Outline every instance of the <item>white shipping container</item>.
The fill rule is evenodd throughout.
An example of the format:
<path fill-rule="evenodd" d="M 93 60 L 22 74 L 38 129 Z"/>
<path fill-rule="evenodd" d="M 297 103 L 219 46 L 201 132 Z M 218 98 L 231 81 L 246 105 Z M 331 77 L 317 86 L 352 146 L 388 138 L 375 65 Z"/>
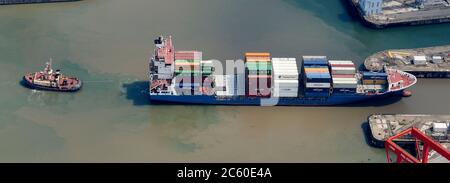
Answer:
<path fill-rule="evenodd" d="M 296 61 L 296 58 L 272 58 L 272 61 Z"/>
<path fill-rule="evenodd" d="M 333 67 L 331 68 L 333 72 L 334 71 L 336 70 L 337 72 L 337 70 L 342 71 L 340 70 L 347 71 L 356 71 L 356 68 L 352 67 Z"/>
<path fill-rule="evenodd" d="M 357 83 L 357 79 L 355 78 L 333 78 L 333 83 L 348 82 Z"/>
<path fill-rule="evenodd" d="M 297 70 L 298 72 L 298 68 L 294 65 L 273 65 L 273 69 L 274 71 L 281 70 Z"/>
<path fill-rule="evenodd" d="M 293 93 L 291 94 L 273 94 L 273 97 L 282 98 L 280 97 L 287 98 L 297 98 L 298 97 L 298 93 Z"/>
<path fill-rule="evenodd" d="M 233 93 L 232 93 L 228 91 L 216 91 L 216 95 L 219 96 L 233 96 Z"/>
<path fill-rule="evenodd" d="M 202 60 L 201 63 L 205 65 L 213 65 L 213 61 L 211 60 Z"/>
<path fill-rule="evenodd" d="M 243 96 L 241 95 L 245 95 L 245 90 L 246 86 L 245 79 L 245 75 L 243 74 L 237 74 L 236 77 L 236 95 Z"/>
<path fill-rule="evenodd" d="M 287 84 L 298 85 L 299 81 L 297 80 L 287 80 L 275 79 L 274 82 L 275 86 L 277 84 Z"/>
<path fill-rule="evenodd" d="M 215 86 L 218 87 L 226 87 L 225 76 L 223 75 L 216 75 L 214 76 L 215 78 Z"/>
<path fill-rule="evenodd" d="M 280 70 L 298 70 L 296 66 L 284 65 L 273 65 L 273 69 L 275 70 L 279 69 Z"/>
<path fill-rule="evenodd" d="M 329 83 L 306 83 L 306 87 L 309 88 L 330 88 L 331 86 L 331 84 Z"/>
<path fill-rule="evenodd" d="M 236 77 L 233 75 L 226 75 L 225 79 L 227 91 L 232 92 L 230 91 L 235 91 L 236 87 L 235 82 Z"/>
<path fill-rule="evenodd" d="M 339 74 L 355 74 L 356 72 L 357 71 L 353 68 L 354 69 L 344 70 L 333 70 L 330 72 L 334 75 Z"/>
<path fill-rule="evenodd" d="M 273 65 L 273 69 L 275 70 L 278 69 L 293 70 L 298 70 L 296 66 L 294 65 Z"/>
<path fill-rule="evenodd" d="M 290 94 L 273 94 L 273 97 L 278 97 L 279 98 L 281 97 L 286 98 L 294 98 L 298 97 L 298 93 L 294 93 Z"/>
<path fill-rule="evenodd" d="M 298 89 L 296 88 L 286 88 L 278 89 L 274 88 L 272 91 L 275 93 L 298 93 Z"/>
<path fill-rule="evenodd" d="M 276 79 L 281 80 L 293 80 L 297 81 L 299 79 L 299 75 L 297 74 L 279 74 L 281 75 L 277 74 L 274 74 L 273 78 L 276 80 Z"/>
<path fill-rule="evenodd" d="M 353 64 L 354 66 L 354 62 L 353 61 L 345 60 L 330 60 L 329 63 L 332 64 L 346 64 L 344 65 L 349 64 Z"/>
<path fill-rule="evenodd" d="M 433 131 L 436 132 L 447 132 L 448 128 L 447 124 L 445 123 L 433 123 Z"/>

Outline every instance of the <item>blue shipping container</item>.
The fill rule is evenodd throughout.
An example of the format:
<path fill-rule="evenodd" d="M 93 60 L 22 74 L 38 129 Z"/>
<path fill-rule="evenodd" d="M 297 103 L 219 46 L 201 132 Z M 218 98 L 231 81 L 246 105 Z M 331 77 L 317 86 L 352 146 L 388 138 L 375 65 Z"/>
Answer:
<path fill-rule="evenodd" d="M 307 82 L 318 83 L 330 83 L 331 81 L 331 75 L 328 73 L 307 73 L 306 76 L 306 80 Z"/>
<path fill-rule="evenodd" d="M 363 79 L 376 80 L 383 80 L 387 79 L 388 76 L 387 73 L 370 72 L 363 72 Z"/>
<path fill-rule="evenodd" d="M 307 88 L 306 87 L 305 92 L 310 93 L 315 93 L 313 92 L 322 93 L 330 93 L 330 89 L 328 88 Z"/>
<path fill-rule="evenodd" d="M 344 93 L 352 94 L 356 93 L 356 88 L 334 88 L 333 91 L 333 93 L 339 93 L 346 94 Z"/>
<path fill-rule="evenodd" d="M 319 61 L 304 61 L 303 64 L 305 66 L 328 66 L 328 61 L 323 61 L 325 62 Z"/>

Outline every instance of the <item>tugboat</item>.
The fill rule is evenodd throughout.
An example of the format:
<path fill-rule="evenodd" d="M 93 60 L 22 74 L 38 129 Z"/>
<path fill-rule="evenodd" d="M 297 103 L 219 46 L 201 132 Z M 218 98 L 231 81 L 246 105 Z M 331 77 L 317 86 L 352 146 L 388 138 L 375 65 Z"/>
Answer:
<path fill-rule="evenodd" d="M 46 65 L 43 71 L 32 73 L 26 74 L 23 78 L 24 82 L 29 86 L 34 89 L 53 91 L 62 92 L 74 92 L 80 90 L 82 86 L 82 82 L 77 78 L 64 75 L 58 70 L 53 71 L 52 66 L 52 61 L 50 60 Z"/>

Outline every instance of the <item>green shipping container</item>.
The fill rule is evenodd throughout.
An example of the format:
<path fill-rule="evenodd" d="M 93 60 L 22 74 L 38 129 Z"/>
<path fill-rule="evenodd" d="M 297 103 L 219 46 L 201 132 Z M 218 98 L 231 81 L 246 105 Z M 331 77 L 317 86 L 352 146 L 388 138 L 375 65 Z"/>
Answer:
<path fill-rule="evenodd" d="M 257 63 L 259 62 L 247 62 L 247 66 L 248 70 L 272 70 L 272 64 L 265 62 Z"/>

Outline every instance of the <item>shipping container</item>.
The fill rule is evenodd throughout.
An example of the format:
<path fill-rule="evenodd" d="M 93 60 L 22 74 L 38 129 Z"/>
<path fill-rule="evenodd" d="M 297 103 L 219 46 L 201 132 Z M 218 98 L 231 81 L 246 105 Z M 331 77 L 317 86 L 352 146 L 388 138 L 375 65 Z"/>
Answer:
<path fill-rule="evenodd" d="M 366 90 L 370 90 L 379 91 L 384 89 L 385 88 L 384 85 L 362 85 L 363 89 Z"/>
<path fill-rule="evenodd" d="M 427 64 L 427 60 L 426 56 L 414 56 L 414 57 L 413 61 L 414 65 L 425 65 Z"/>
<path fill-rule="evenodd" d="M 328 60 L 326 56 L 303 56 L 303 65 L 306 66 L 315 66 L 313 65 L 322 66 L 328 66 Z"/>
<path fill-rule="evenodd" d="M 246 55 L 244 56 L 249 57 L 270 57 L 270 53 L 264 52 L 248 52 L 244 54 Z"/>
<path fill-rule="evenodd" d="M 241 96 L 245 95 L 246 83 L 245 75 L 243 74 L 238 74 L 237 73 L 235 82 L 236 88 L 236 95 Z"/>
<path fill-rule="evenodd" d="M 342 75 L 332 75 L 332 78 L 356 78 L 356 75 L 354 74 L 349 74 L 345 75 L 341 74 Z"/>
<path fill-rule="evenodd" d="M 357 84 L 351 83 L 333 83 L 333 88 L 336 89 L 347 88 L 351 88 L 355 89 L 357 88 Z"/>
<path fill-rule="evenodd" d="M 246 62 L 271 62 L 271 59 L 268 57 L 247 57 L 246 60 Z"/>
<path fill-rule="evenodd" d="M 272 94 L 273 97 L 284 97 L 289 98 L 287 97 L 291 98 L 295 98 L 298 97 L 298 92 L 290 92 L 292 93 L 285 92 L 279 93 L 274 91 Z"/>
<path fill-rule="evenodd" d="M 305 68 L 305 73 L 329 73 L 329 69 L 327 68 Z"/>
<path fill-rule="evenodd" d="M 331 69 L 331 73 L 334 75 L 349 75 L 356 74 L 356 69 L 353 67 L 332 67 Z"/>
<path fill-rule="evenodd" d="M 345 60 L 329 60 L 329 63 L 332 64 L 354 64 L 354 62 L 353 61 Z"/>
<path fill-rule="evenodd" d="M 215 87 L 226 87 L 226 80 L 224 75 L 216 75 L 214 76 L 215 80 Z"/>
<path fill-rule="evenodd" d="M 331 61 L 330 59 L 329 64 L 332 67 L 354 67 L 354 68 L 356 67 L 354 63 L 351 61 Z"/>
<path fill-rule="evenodd" d="M 346 82 L 357 83 L 357 79 L 355 78 L 333 78 L 333 82 Z"/>
<path fill-rule="evenodd" d="M 362 74 L 364 79 L 387 79 L 388 76 L 387 73 L 373 72 L 363 72 Z"/>
<path fill-rule="evenodd" d="M 273 77 L 275 79 L 289 80 L 293 80 L 298 81 L 299 77 L 299 75 L 297 74 L 274 74 Z"/>
<path fill-rule="evenodd" d="M 387 84 L 387 80 L 363 80 L 363 84 L 366 85 L 383 85 Z"/>
<path fill-rule="evenodd" d="M 331 86 L 331 84 L 329 83 L 312 83 L 308 82 L 310 83 L 306 83 L 306 88 L 330 88 Z"/>
<path fill-rule="evenodd" d="M 333 88 L 333 93 L 342 94 L 352 94 L 356 93 L 357 88 Z"/>

